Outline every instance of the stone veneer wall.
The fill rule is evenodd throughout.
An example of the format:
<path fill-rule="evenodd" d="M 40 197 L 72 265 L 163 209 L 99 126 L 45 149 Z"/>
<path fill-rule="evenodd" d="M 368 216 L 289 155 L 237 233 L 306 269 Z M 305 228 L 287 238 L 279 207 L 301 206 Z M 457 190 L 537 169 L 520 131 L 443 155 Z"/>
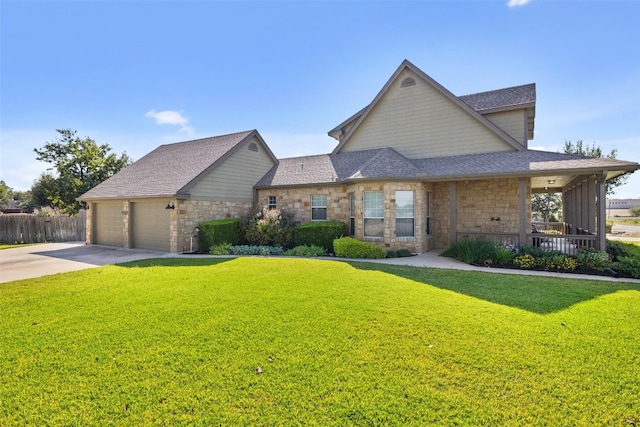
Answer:
<path fill-rule="evenodd" d="M 426 205 L 426 191 L 432 191 L 432 184 L 393 182 L 379 182 L 373 183 L 354 184 L 347 186 L 305 187 L 282 189 L 267 189 L 258 191 L 259 208 L 267 205 L 268 196 L 276 196 L 276 203 L 277 207 L 294 214 L 297 221 L 301 223 L 311 222 L 311 195 L 322 194 L 327 195 L 327 220 L 334 221 L 341 221 L 348 225 L 350 221 L 349 193 L 354 191 L 356 196 L 355 217 L 356 231 L 354 237 L 360 240 L 372 242 L 386 249 L 407 249 L 413 252 L 421 253 L 430 250 L 432 246 L 431 238 L 426 236 Z M 383 238 L 364 238 L 363 233 L 363 195 L 364 191 L 383 191 L 385 212 Z M 415 237 L 395 237 L 395 191 L 406 191 L 415 191 Z M 432 194 L 432 205 L 435 200 Z"/>
<path fill-rule="evenodd" d="M 519 233 L 519 183 L 518 179 L 498 179 L 494 180 L 472 181 L 458 181 L 456 190 L 457 198 L 457 232 L 484 233 Z"/>
<path fill-rule="evenodd" d="M 434 249 L 447 249 L 450 245 L 450 184 L 446 182 L 432 184 L 433 186 L 431 216 L 432 225 L 433 245 Z"/>
<path fill-rule="evenodd" d="M 176 209 L 172 211 L 170 228 L 171 238 L 171 252 L 188 252 L 191 248 L 191 237 L 193 237 L 193 250 L 198 250 L 198 240 L 194 231 L 200 222 L 212 220 L 230 218 L 236 218 L 250 213 L 253 208 L 253 203 L 248 201 L 214 201 L 192 200 L 175 200 Z"/>

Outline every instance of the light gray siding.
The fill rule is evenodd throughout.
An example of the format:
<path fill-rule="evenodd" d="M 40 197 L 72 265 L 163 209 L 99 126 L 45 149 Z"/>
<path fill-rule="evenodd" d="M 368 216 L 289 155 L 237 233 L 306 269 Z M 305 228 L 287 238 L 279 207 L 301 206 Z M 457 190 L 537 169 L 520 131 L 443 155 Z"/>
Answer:
<path fill-rule="evenodd" d="M 409 158 L 419 158 L 502 151 L 513 151 L 513 147 L 455 103 L 410 70 L 405 70 L 395 81 L 351 136 L 340 151 L 354 151 L 391 146 L 400 153 Z M 401 82 L 407 77 L 413 78 L 417 84 L 401 88 Z"/>
<path fill-rule="evenodd" d="M 253 186 L 272 168 L 275 163 L 258 139 L 254 137 L 240 145 L 235 151 L 189 189 L 192 200 L 215 200 L 238 201 L 253 201 Z M 250 143 L 255 143 L 257 151 L 249 150 Z"/>
<path fill-rule="evenodd" d="M 519 110 L 500 112 L 486 114 L 483 116 L 496 125 L 508 134 L 525 147 L 527 146 L 527 118 L 525 109 L 521 109 Z"/>

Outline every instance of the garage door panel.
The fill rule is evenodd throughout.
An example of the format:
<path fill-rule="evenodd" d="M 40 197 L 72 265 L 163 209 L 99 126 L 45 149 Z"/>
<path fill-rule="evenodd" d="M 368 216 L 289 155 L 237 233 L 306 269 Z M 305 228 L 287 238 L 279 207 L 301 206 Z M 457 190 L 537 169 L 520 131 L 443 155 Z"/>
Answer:
<path fill-rule="evenodd" d="M 123 224 L 122 205 L 119 203 L 95 203 L 93 209 L 93 231 L 95 236 L 93 240 L 96 244 L 123 247 Z"/>
<path fill-rule="evenodd" d="M 135 202 L 132 204 L 133 218 L 132 224 L 133 238 L 133 248 L 170 252 L 170 211 L 165 208 L 167 202 Z"/>

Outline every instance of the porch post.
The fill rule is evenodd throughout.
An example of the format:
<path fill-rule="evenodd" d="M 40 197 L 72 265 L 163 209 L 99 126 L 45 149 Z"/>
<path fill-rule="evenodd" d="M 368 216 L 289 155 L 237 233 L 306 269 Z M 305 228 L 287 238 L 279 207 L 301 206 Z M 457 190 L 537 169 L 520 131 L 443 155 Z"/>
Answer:
<path fill-rule="evenodd" d="M 450 221 L 450 245 L 456 244 L 457 239 L 457 214 L 456 191 L 456 181 L 449 182 L 449 199 Z"/>
<path fill-rule="evenodd" d="M 527 192 L 527 185 L 526 178 L 521 177 L 519 180 L 519 245 L 527 245 L 527 202 L 526 198 Z"/>
<path fill-rule="evenodd" d="M 598 189 L 597 200 L 597 240 L 598 248 L 601 252 L 606 250 L 606 179 L 608 171 L 607 170 L 603 170 L 601 175 L 598 175 L 597 180 Z"/>

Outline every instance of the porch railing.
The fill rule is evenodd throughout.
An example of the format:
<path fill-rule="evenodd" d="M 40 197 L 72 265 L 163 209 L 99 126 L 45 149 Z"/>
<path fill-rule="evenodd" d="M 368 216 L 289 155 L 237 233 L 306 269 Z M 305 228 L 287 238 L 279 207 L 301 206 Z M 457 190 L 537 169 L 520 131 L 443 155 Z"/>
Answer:
<path fill-rule="evenodd" d="M 536 230 L 542 233 L 551 231 L 552 232 L 556 232 L 560 234 L 567 234 L 569 233 L 568 229 L 570 228 L 567 223 L 561 222 L 531 222 L 532 229 Z"/>
<path fill-rule="evenodd" d="M 526 242 L 520 242 L 518 233 L 487 233 L 457 232 L 457 240 L 470 239 L 492 241 L 503 245 L 506 247 L 516 247 L 520 245 L 534 246 L 546 251 L 560 251 L 567 254 L 574 255 L 581 249 L 586 248 L 596 248 L 597 244 L 597 236 L 590 234 L 583 234 L 579 235 L 573 234 L 565 234 L 531 233 L 526 235 Z"/>

